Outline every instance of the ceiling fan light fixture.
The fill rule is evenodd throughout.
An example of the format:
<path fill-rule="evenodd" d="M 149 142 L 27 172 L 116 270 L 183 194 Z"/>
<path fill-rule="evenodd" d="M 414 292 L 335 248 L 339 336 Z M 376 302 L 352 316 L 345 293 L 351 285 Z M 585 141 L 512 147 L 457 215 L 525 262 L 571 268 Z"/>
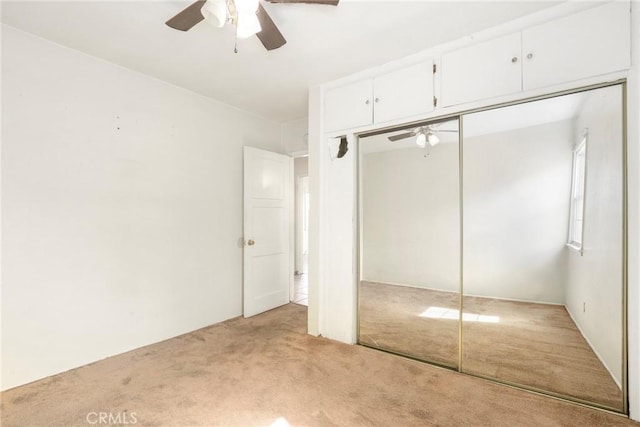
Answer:
<path fill-rule="evenodd" d="M 237 16 L 236 29 L 238 38 L 247 38 L 254 35 L 258 33 L 262 30 L 260 23 L 255 11 L 252 12 L 238 9 Z"/>
<path fill-rule="evenodd" d="M 207 22 L 216 27 L 220 28 L 224 26 L 228 19 L 227 2 L 226 0 L 209 0 L 204 3 L 201 9 L 201 13 Z"/>
<path fill-rule="evenodd" d="M 431 146 L 433 146 L 437 145 L 440 141 L 440 140 L 438 137 L 438 136 L 431 132 L 428 132 L 428 136 L 427 134 L 426 139 L 428 141 Z"/>
<path fill-rule="evenodd" d="M 426 146 L 427 140 L 427 136 L 422 132 L 421 132 L 417 134 L 416 143 L 419 147 L 423 148 Z"/>
<path fill-rule="evenodd" d="M 258 10 L 259 4 L 259 0 L 234 0 L 235 7 L 238 12 L 247 12 L 254 13 Z"/>

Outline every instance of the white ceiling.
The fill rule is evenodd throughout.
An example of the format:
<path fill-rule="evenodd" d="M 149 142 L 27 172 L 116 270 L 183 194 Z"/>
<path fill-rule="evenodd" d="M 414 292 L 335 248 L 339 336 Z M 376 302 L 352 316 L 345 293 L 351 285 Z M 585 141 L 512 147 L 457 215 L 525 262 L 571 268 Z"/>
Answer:
<path fill-rule="evenodd" d="M 216 29 L 203 22 L 187 32 L 176 31 L 163 24 L 192 2 L 186 1 L 2 1 L 2 22 L 58 43 L 177 85 L 280 122 L 301 118 L 307 114 L 307 87 L 406 56 L 554 5 L 559 2 L 525 1 L 474 1 L 468 2 L 446 1 L 370 1 L 342 0 L 338 7 L 296 4 L 263 4 L 288 41 L 281 49 L 267 52 L 256 37 L 238 41 L 239 53 L 233 54 L 234 39 L 233 28 Z"/>

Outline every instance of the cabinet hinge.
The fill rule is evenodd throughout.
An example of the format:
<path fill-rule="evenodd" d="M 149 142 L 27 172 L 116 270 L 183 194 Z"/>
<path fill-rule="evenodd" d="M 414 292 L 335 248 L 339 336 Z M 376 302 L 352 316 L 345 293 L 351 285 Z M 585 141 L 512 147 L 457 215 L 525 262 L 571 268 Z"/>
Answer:
<path fill-rule="evenodd" d="M 437 65 L 435 64 L 433 64 L 433 74 L 435 74 L 437 70 Z"/>
<path fill-rule="evenodd" d="M 437 107 L 437 101 L 438 101 L 436 96 L 434 96 L 433 99 L 433 106 L 436 107 Z"/>

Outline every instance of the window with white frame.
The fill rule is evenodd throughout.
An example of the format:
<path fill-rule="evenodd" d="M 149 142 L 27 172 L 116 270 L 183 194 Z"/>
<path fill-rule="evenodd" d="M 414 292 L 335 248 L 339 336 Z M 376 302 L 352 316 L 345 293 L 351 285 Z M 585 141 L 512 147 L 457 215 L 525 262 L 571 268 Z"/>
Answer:
<path fill-rule="evenodd" d="M 573 152 L 573 171 L 571 193 L 571 201 L 570 218 L 568 243 L 572 246 L 578 249 L 582 249 L 583 235 L 585 192 L 586 158 L 586 154 L 587 136 L 586 131 L 581 141 L 576 147 Z"/>

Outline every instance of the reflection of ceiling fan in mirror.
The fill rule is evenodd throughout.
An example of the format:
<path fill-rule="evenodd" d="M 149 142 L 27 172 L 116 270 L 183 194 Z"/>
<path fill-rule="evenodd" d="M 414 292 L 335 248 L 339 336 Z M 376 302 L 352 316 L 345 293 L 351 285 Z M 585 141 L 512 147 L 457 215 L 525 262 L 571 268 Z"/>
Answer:
<path fill-rule="evenodd" d="M 183 31 L 187 31 L 204 19 L 217 27 L 223 27 L 226 23 L 230 23 L 236 27 L 236 38 L 246 38 L 256 34 L 267 50 L 277 49 L 287 42 L 258 0 L 198 0 L 170 19 L 166 23 L 169 27 Z M 265 0 L 271 3 L 297 3 L 331 5 L 336 6 L 340 0 Z"/>
<path fill-rule="evenodd" d="M 416 128 L 411 132 L 390 136 L 388 138 L 392 143 L 407 138 L 416 137 L 415 143 L 422 148 L 426 147 L 427 143 L 431 146 L 437 145 L 440 141 L 440 139 L 437 134 L 443 132 L 457 133 L 457 130 L 439 130 L 435 128 L 439 125 L 436 124 L 432 125 L 427 125 Z"/>

